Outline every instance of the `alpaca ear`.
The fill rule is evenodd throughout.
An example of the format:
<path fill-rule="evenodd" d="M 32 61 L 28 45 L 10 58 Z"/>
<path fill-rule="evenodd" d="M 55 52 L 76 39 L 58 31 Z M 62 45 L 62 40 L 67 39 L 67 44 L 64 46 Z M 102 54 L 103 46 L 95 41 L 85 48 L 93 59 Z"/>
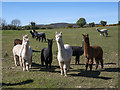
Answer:
<path fill-rule="evenodd" d="M 83 33 L 82 36 L 85 36 Z"/>
<path fill-rule="evenodd" d="M 89 34 L 86 35 L 89 36 Z"/>
<path fill-rule="evenodd" d="M 58 34 L 56 31 L 56 36 Z"/>
<path fill-rule="evenodd" d="M 59 33 L 62 35 L 62 32 Z"/>

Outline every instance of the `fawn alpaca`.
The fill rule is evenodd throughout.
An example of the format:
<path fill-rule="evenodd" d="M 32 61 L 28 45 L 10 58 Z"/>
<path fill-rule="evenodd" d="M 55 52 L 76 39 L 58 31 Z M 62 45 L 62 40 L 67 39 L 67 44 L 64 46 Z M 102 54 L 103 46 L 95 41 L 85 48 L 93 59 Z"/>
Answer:
<path fill-rule="evenodd" d="M 57 33 L 56 31 L 56 40 L 58 48 L 58 54 L 57 58 L 59 63 L 59 65 L 61 69 L 61 75 L 63 75 L 63 71 L 66 77 L 67 75 L 67 71 L 69 70 L 70 66 L 71 59 L 72 55 L 72 47 L 70 45 L 66 44 L 64 45 L 62 38 L 62 31 L 61 33 Z"/>
<path fill-rule="evenodd" d="M 84 55 L 86 59 L 86 66 L 85 64 L 86 68 L 87 71 L 88 66 L 89 64 L 90 70 L 92 70 L 93 60 L 93 58 L 95 58 L 96 66 L 96 70 L 98 68 L 99 62 L 100 60 L 102 69 L 103 67 L 103 51 L 101 47 L 99 46 L 90 46 L 88 33 L 87 35 L 81 34 L 83 35 L 84 45 Z"/>

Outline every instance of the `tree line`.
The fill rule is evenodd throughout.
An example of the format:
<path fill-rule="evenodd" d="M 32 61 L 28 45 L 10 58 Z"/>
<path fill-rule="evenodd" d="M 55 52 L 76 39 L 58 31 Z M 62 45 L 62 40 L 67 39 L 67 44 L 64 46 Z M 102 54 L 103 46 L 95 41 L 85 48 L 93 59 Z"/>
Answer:
<path fill-rule="evenodd" d="M 39 26 L 35 24 L 37 23 L 33 22 L 30 22 L 30 25 L 22 26 L 21 25 L 21 21 L 18 19 L 14 19 L 10 22 L 12 23 L 7 25 L 7 22 L 3 19 L 0 18 L 0 27 L 3 27 L 0 29 L 5 30 L 22 30 L 37 29 L 51 29 L 56 28 L 54 26 L 50 25 L 45 25 L 41 26 L 43 25 Z M 85 27 L 95 27 L 96 24 L 93 22 L 92 22 L 88 24 L 87 23 L 85 19 L 86 18 L 79 18 L 75 24 L 66 24 L 68 25 L 64 28 L 74 28 L 72 27 L 79 28 L 83 27 L 82 28 L 86 26 L 84 25 L 88 25 Z M 102 26 L 106 26 L 107 25 L 107 21 L 100 21 L 100 25 Z M 119 20 L 118 25 L 120 25 L 120 21 Z M 76 25 L 78 26 L 75 26 Z"/>

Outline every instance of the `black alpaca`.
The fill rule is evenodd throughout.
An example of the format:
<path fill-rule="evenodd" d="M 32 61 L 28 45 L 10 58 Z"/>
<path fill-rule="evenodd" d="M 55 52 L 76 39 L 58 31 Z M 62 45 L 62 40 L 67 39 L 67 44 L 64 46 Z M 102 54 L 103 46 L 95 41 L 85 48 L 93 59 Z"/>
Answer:
<path fill-rule="evenodd" d="M 75 60 L 75 64 L 79 64 L 79 60 L 81 55 L 83 55 L 84 51 L 83 44 L 82 42 L 82 47 L 78 46 L 72 46 L 73 52 L 72 56 L 76 56 Z"/>
<path fill-rule="evenodd" d="M 53 39 L 47 39 L 48 41 L 48 48 L 43 48 L 41 52 L 41 63 L 43 67 L 44 65 L 44 61 L 46 65 L 46 69 L 48 66 L 48 63 L 50 68 L 51 68 L 52 58 L 52 45 Z"/>
<path fill-rule="evenodd" d="M 40 32 L 42 33 L 37 33 L 36 38 L 37 41 L 39 38 L 39 42 L 42 37 L 42 43 L 44 38 L 45 42 L 46 42 L 46 36 L 44 32 Z"/>
<path fill-rule="evenodd" d="M 30 32 L 32 36 L 33 39 L 35 36 L 33 32 L 31 30 Z"/>

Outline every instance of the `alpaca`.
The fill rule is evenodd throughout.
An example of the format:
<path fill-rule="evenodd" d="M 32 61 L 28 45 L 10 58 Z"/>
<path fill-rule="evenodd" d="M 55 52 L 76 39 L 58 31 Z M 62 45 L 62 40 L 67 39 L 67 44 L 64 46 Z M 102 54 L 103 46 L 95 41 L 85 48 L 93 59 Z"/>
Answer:
<path fill-rule="evenodd" d="M 29 45 L 29 40 L 28 35 L 24 35 L 23 38 L 23 40 L 22 45 L 19 45 L 19 44 L 13 47 L 13 54 L 16 67 L 17 66 L 18 66 L 20 62 L 20 66 L 24 67 L 23 68 L 23 71 L 25 71 L 25 69 L 29 71 L 29 65 L 31 68 L 32 60 L 32 50 L 30 46 Z M 18 59 L 19 57 L 19 61 Z"/>
<path fill-rule="evenodd" d="M 48 41 L 48 48 L 43 48 L 41 52 L 41 63 L 43 67 L 44 65 L 44 61 L 46 65 L 46 69 L 48 66 L 48 63 L 51 69 L 52 57 L 52 45 L 53 39 L 47 39 Z"/>
<path fill-rule="evenodd" d="M 37 31 L 33 30 L 32 29 L 32 33 L 34 33 L 34 35 L 36 38 L 37 41 L 39 38 L 39 43 L 41 38 L 42 38 L 42 43 L 44 38 L 45 42 L 46 42 L 46 36 L 44 32 L 38 33 Z"/>
<path fill-rule="evenodd" d="M 20 52 L 22 45 L 18 44 L 14 46 L 13 49 L 13 57 L 14 55 L 15 66 L 20 66 L 18 65 L 22 66 L 22 60 L 21 62 Z"/>
<path fill-rule="evenodd" d="M 22 60 L 23 71 L 27 70 L 28 72 L 30 67 L 31 69 L 32 59 L 32 49 L 29 44 L 29 39 L 28 35 L 24 35 L 23 38 L 22 46 L 20 52 L 20 56 Z"/>
<path fill-rule="evenodd" d="M 19 39 L 15 39 L 14 42 L 14 46 L 18 44 L 22 45 L 22 40 Z"/>
<path fill-rule="evenodd" d="M 96 29 L 99 33 L 100 31 L 100 36 L 103 35 L 103 37 L 105 32 L 107 38 L 108 34 L 108 30 L 107 29 L 103 29 L 99 30 L 97 27 Z"/>
<path fill-rule="evenodd" d="M 95 58 L 96 66 L 96 70 L 98 68 L 99 62 L 100 60 L 102 70 L 103 68 L 103 51 L 101 47 L 99 46 L 90 46 L 89 39 L 89 35 L 87 34 L 88 35 L 81 34 L 83 35 L 84 45 L 84 55 L 86 59 L 86 66 L 85 64 L 86 68 L 87 71 L 88 66 L 88 64 L 90 68 L 90 72 L 92 70 L 93 60 L 93 58 Z"/>
<path fill-rule="evenodd" d="M 79 60 L 81 55 L 83 55 L 84 51 L 83 46 L 82 44 L 82 47 L 78 46 L 72 46 L 73 53 L 72 56 L 76 56 L 75 63 L 75 64 L 79 64 Z"/>
<path fill-rule="evenodd" d="M 44 38 L 45 42 L 46 42 L 46 36 L 44 32 L 40 32 L 42 33 L 37 33 L 36 36 L 36 40 L 40 39 L 39 40 L 39 43 L 41 38 L 42 38 L 42 43 Z"/>
<path fill-rule="evenodd" d="M 30 32 L 32 36 L 33 39 L 35 36 L 33 32 L 31 30 Z"/>
<path fill-rule="evenodd" d="M 62 32 L 58 34 L 56 31 L 56 40 L 58 48 L 58 54 L 57 58 L 59 63 L 59 65 L 61 69 L 61 75 L 63 75 L 63 71 L 66 77 L 67 75 L 67 71 L 69 71 L 70 65 L 72 54 L 72 47 L 70 45 L 66 44 L 64 45 L 62 38 Z"/>

